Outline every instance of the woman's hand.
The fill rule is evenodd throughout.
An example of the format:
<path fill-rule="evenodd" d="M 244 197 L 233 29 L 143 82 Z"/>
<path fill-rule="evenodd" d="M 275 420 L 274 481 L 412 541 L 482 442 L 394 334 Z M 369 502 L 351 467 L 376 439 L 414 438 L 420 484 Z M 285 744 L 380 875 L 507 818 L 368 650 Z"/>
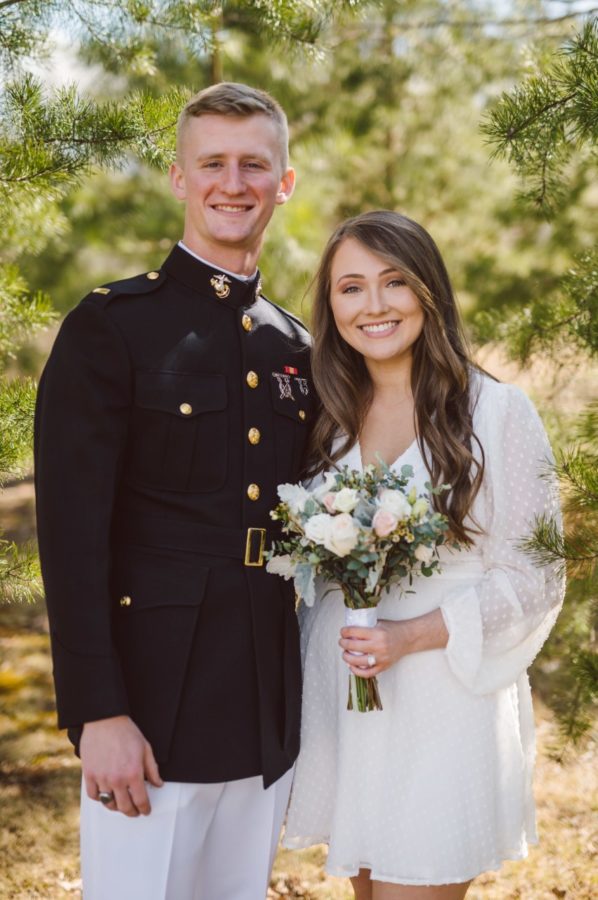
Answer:
<path fill-rule="evenodd" d="M 415 618 L 404 620 L 379 620 L 376 626 L 371 628 L 352 626 L 342 628 L 339 644 L 343 650 L 343 659 L 349 666 L 352 673 L 364 678 L 371 678 L 388 668 L 404 656 L 414 652 L 444 648 L 448 640 L 448 634 L 441 611 L 439 609 Z M 370 666 L 368 662 L 368 656 L 375 658 L 375 664 Z M 363 656 L 356 656 L 348 651 L 358 652 Z"/>

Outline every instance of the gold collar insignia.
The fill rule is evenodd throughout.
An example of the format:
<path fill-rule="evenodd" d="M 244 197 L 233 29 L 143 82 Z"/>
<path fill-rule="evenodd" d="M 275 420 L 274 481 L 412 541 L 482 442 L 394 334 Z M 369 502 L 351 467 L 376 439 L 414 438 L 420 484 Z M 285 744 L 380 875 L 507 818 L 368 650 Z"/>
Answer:
<path fill-rule="evenodd" d="M 210 283 L 219 299 L 224 299 L 228 297 L 230 293 L 230 287 L 231 281 L 224 272 L 211 276 Z"/>

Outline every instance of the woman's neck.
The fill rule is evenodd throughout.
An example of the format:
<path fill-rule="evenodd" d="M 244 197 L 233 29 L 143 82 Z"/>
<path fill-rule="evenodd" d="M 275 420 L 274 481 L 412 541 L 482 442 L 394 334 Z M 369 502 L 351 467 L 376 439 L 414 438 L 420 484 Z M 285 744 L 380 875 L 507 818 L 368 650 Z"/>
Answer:
<path fill-rule="evenodd" d="M 391 407 L 412 398 L 411 380 L 412 360 L 410 355 L 409 357 L 397 360 L 387 361 L 367 360 L 366 365 L 372 381 L 374 401 L 378 404 Z"/>

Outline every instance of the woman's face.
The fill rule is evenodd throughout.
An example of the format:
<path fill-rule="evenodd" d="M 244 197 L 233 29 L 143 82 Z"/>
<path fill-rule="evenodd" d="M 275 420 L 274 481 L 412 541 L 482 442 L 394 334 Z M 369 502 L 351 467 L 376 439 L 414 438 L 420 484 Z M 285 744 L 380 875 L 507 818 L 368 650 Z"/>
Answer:
<path fill-rule="evenodd" d="M 368 361 L 375 363 L 399 362 L 411 357 L 412 347 L 422 331 L 424 322 L 424 313 L 418 298 L 403 280 L 401 272 L 386 261 L 370 251 L 355 238 L 347 238 L 339 245 L 332 262 L 330 303 L 336 326 L 342 338 Z"/>

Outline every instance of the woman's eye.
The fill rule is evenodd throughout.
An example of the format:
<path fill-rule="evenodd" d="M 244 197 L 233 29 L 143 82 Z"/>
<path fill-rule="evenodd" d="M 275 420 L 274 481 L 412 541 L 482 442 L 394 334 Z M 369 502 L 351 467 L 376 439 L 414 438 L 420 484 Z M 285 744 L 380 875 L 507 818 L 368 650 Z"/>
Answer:
<path fill-rule="evenodd" d="M 358 292 L 360 290 L 359 286 L 355 285 L 348 285 L 342 289 L 341 293 L 342 292 L 343 294 L 352 293 Z"/>
<path fill-rule="evenodd" d="M 399 287 L 407 285 L 405 284 L 407 283 L 403 280 L 398 278 L 395 278 L 388 282 L 387 286 L 390 287 Z"/>

